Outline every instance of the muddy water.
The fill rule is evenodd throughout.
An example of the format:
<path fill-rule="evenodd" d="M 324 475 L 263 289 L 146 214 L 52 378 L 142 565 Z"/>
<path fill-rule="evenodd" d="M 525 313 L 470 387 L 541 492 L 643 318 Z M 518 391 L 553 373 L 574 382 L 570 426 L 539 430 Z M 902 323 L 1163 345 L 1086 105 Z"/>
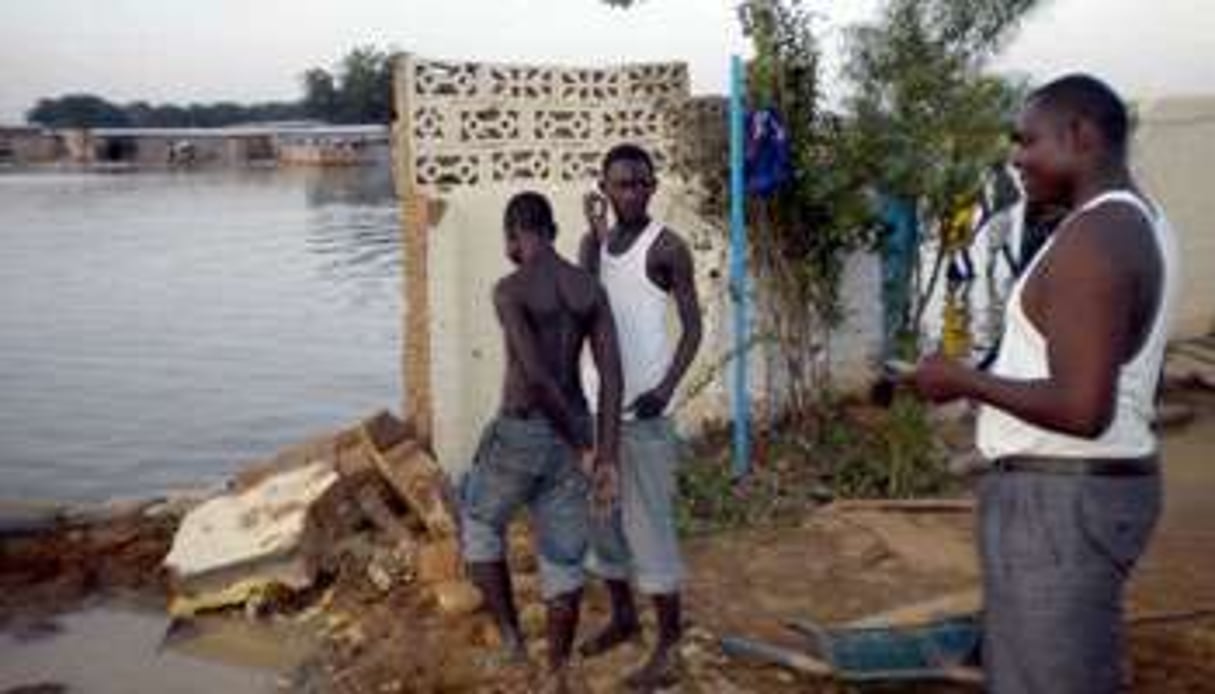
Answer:
<path fill-rule="evenodd" d="M 307 647 L 297 639 L 274 633 L 271 628 L 228 619 L 201 622 L 183 631 L 168 634 L 169 620 L 161 613 L 125 605 L 105 604 L 38 623 L 13 628 L 0 635 L 0 691 L 37 684 L 56 684 L 73 693 L 99 694 L 182 693 L 262 694 L 276 691 L 278 677 L 300 663 Z"/>

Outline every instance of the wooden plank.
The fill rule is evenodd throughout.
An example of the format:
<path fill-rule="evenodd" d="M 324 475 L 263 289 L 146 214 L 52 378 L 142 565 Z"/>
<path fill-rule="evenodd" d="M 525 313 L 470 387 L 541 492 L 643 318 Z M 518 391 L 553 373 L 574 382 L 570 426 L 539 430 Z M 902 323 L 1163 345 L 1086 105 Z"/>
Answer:
<path fill-rule="evenodd" d="M 832 677 L 836 673 L 829 664 L 817 658 L 786 648 L 743 637 L 729 636 L 721 638 L 721 649 L 730 657 L 755 661 L 784 667 L 813 676 L 822 677 Z"/>
<path fill-rule="evenodd" d="M 1211 366 L 1215 366 L 1215 354 L 1198 346 L 1185 343 L 1179 343 L 1172 347 L 1174 353 L 1182 355 Z"/>
<path fill-rule="evenodd" d="M 1209 388 L 1215 388 L 1215 367 L 1199 360 L 1187 353 L 1171 353 L 1165 363 L 1165 380 L 1172 386 L 1190 387 L 1197 385 Z"/>
<path fill-rule="evenodd" d="M 416 441 L 406 440 L 388 452 L 377 451 L 371 446 L 376 467 L 389 486 L 420 520 L 432 539 L 452 537 L 456 535 L 456 524 L 454 511 L 451 507 L 446 476 L 436 462 Z"/>
<path fill-rule="evenodd" d="M 1130 626 L 1144 626 L 1166 624 L 1173 624 L 1215 618 L 1215 608 L 1200 608 L 1169 612 L 1147 613 L 1133 616 L 1126 621 Z"/>
<path fill-rule="evenodd" d="M 902 606 L 849 622 L 845 626 L 849 628 L 868 628 L 919 625 L 946 618 L 979 613 L 982 608 L 982 591 L 977 587 Z"/>
<path fill-rule="evenodd" d="M 853 499 L 837 501 L 825 507 L 823 511 L 850 512 L 875 511 L 917 513 L 969 513 L 975 509 L 974 499 Z"/>
<path fill-rule="evenodd" d="M 382 482 L 377 478 L 374 484 L 366 484 L 359 488 L 355 495 L 355 500 L 364 517 L 374 525 L 382 533 L 392 539 L 397 546 L 412 547 L 414 543 L 408 529 L 399 517 L 390 509 L 378 487 Z"/>

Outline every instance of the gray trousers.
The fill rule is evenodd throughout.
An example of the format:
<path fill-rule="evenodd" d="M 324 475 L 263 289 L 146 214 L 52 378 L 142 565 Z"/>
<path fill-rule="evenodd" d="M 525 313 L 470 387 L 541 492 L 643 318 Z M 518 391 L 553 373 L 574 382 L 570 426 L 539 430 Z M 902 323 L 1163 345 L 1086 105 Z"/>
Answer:
<path fill-rule="evenodd" d="M 609 519 L 592 521 L 588 567 L 595 576 L 610 580 L 635 580 L 640 591 L 648 595 L 678 592 L 684 573 L 676 525 L 675 504 L 678 491 L 676 473 L 680 458 L 680 449 L 672 424 L 667 417 L 649 419 L 623 422 L 621 439 L 620 502 Z"/>
<path fill-rule="evenodd" d="M 981 480 L 979 506 L 979 538 L 985 597 L 983 658 L 989 691 L 999 694 L 1103 694 L 1123 689 L 1123 589 L 1130 572 L 1146 547 L 1161 508 L 1161 476 L 1123 477 L 992 471 Z"/>

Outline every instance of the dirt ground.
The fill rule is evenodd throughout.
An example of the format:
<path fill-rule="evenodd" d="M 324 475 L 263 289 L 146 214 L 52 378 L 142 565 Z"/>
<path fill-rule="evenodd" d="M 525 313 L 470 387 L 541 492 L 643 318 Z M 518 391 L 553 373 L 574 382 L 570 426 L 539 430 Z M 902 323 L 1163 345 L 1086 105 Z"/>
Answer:
<path fill-rule="evenodd" d="M 685 680 L 674 692 L 827 692 L 851 691 L 830 681 L 728 659 L 720 651 L 719 638 L 737 634 L 788 646 L 798 646 L 798 638 L 780 625 L 784 618 L 808 618 L 823 623 L 841 622 L 977 586 L 978 574 L 970 513 L 809 512 L 800 524 L 720 533 L 686 542 L 689 570 L 687 593 L 689 637 L 684 649 Z M 493 632 L 484 616 L 451 620 L 440 617 L 415 593 L 403 593 L 365 608 L 366 639 L 333 647 L 318 661 L 335 691 L 463 691 L 510 692 L 535 690 L 534 672 L 481 670 L 472 665 L 494 643 Z M 1167 504 L 1154 541 L 1132 584 L 1129 599 L 1131 615 L 1155 615 L 1215 607 L 1215 507 L 1208 502 L 1215 490 L 1215 467 L 1210 467 L 1207 453 L 1215 444 L 1215 397 L 1195 394 L 1186 398 L 1199 414 L 1193 423 L 1166 433 L 1165 442 Z M 1198 617 L 1130 627 L 1132 692 L 1215 692 L 1215 617 Z M 588 692 L 619 691 L 620 678 L 644 659 L 644 648 L 630 646 L 604 658 L 578 664 L 579 678 Z M 542 655 L 542 619 L 532 561 L 521 551 L 513 561 L 524 573 L 517 586 L 536 662 Z M 584 632 L 593 629 L 606 618 L 604 594 L 592 587 L 584 615 Z M 967 692 L 959 685 L 919 685 L 879 688 L 879 692 Z"/>
<path fill-rule="evenodd" d="M 683 652 L 686 676 L 675 692 L 846 692 L 829 681 L 727 659 L 718 646 L 721 636 L 742 635 L 795 647 L 798 639 L 780 625 L 783 618 L 806 618 L 831 624 L 976 586 L 978 577 L 969 512 L 808 512 L 800 523 L 722 533 L 690 539 L 685 546 L 689 567 L 687 598 L 689 630 Z M 361 565 L 342 568 L 305 603 L 291 606 L 279 619 L 323 635 L 316 656 L 281 684 L 282 691 L 345 692 L 535 691 L 536 674 L 525 669 L 497 670 L 481 664 L 496 638 L 485 615 L 444 616 L 428 590 L 408 581 L 377 587 Z M 97 591 L 132 590 L 154 601 L 165 597 L 159 562 L 167 550 L 177 518 L 169 513 L 152 519 L 143 511 L 92 525 L 64 526 L 45 536 L 0 540 L 0 629 L 71 607 Z M 1197 420 L 1165 435 L 1166 510 L 1149 552 L 1132 583 L 1129 600 L 1133 615 L 1215 607 L 1215 469 L 1208 454 L 1215 445 L 1215 397 L 1192 395 Z M 1215 692 L 1215 617 L 1132 626 L 1131 669 L 1135 692 Z M 543 611 L 539 603 L 534 561 L 517 541 L 512 559 L 519 576 L 516 588 L 535 663 L 542 658 Z M 620 691 L 619 680 L 645 656 L 642 646 L 628 646 L 606 657 L 577 665 L 577 678 L 586 692 Z M 605 620 L 605 599 L 599 588 L 589 590 L 582 631 L 587 634 Z M 922 686 L 879 691 L 966 691 L 958 687 Z M 647 615 L 647 635 L 654 631 Z"/>
<path fill-rule="evenodd" d="M 812 513 L 801 526 L 746 530 L 692 540 L 686 545 L 690 574 L 687 596 L 690 639 L 684 649 L 686 679 L 674 692 L 833 692 L 850 690 L 828 681 L 793 673 L 780 668 L 733 661 L 722 655 L 717 640 L 725 635 L 741 635 L 795 648 L 799 639 L 780 625 L 784 618 L 808 618 L 823 623 L 841 622 L 977 586 L 978 573 L 972 548 L 970 514 L 834 513 Z M 485 617 L 445 621 L 425 605 L 403 595 L 367 608 L 367 637 L 356 646 L 343 642 L 331 648 L 323 659 L 329 682 L 338 692 L 385 691 L 459 691 L 514 692 L 535 691 L 535 673 L 480 670 L 471 666 L 495 640 Z M 1215 619 L 1131 628 L 1133 692 L 1215 692 Z M 1133 599 L 1136 609 L 1157 612 L 1215 605 L 1204 601 L 1210 586 L 1189 583 L 1192 575 L 1160 566 L 1185 568 L 1162 550 L 1155 553 L 1133 590 L 1134 596 L 1169 593 L 1148 607 Z M 645 650 L 631 646 L 605 658 L 578 664 L 579 677 L 589 692 L 619 691 L 620 677 L 643 660 Z M 542 613 L 538 608 L 534 575 L 525 574 L 520 586 L 525 623 L 537 662 L 542 655 Z M 604 596 L 593 588 L 583 622 L 591 630 L 606 618 Z M 920 685 L 882 688 L 892 692 L 974 692 L 958 685 Z"/>

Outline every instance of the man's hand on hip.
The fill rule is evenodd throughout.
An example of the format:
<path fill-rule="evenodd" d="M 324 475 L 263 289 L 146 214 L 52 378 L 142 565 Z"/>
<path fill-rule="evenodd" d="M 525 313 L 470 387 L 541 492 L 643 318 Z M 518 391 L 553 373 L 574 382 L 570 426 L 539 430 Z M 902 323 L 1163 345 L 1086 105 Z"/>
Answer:
<path fill-rule="evenodd" d="M 649 419 L 662 416 L 666 409 L 672 396 L 670 389 L 660 386 L 639 395 L 629 408 L 633 411 L 638 419 Z"/>

